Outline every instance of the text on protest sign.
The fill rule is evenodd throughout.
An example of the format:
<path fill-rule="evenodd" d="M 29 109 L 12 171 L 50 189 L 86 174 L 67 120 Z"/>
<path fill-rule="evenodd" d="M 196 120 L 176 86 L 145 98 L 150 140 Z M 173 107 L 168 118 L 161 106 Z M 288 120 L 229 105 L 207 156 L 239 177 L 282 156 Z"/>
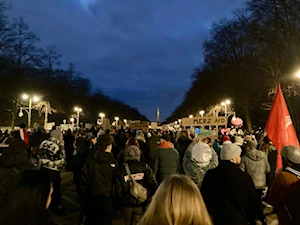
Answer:
<path fill-rule="evenodd" d="M 223 117 L 200 117 L 186 118 L 182 118 L 182 126 L 225 126 L 227 123 L 227 119 L 224 115 Z"/>

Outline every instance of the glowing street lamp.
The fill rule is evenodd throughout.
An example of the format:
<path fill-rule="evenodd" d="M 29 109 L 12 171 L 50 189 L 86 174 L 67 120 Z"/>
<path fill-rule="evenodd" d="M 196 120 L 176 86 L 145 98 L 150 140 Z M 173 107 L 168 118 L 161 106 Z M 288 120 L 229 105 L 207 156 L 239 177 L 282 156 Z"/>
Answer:
<path fill-rule="evenodd" d="M 189 115 L 189 118 L 193 118 L 193 115 Z"/>
<path fill-rule="evenodd" d="M 80 113 L 82 112 L 82 108 L 76 107 L 74 107 L 74 110 L 77 114 L 77 119 L 76 117 L 77 121 L 77 125 L 78 129 L 80 126 L 78 125 L 80 125 L 79 121 L 80 117 Z"/>
<path fill-rule="evenodd" d="M 101 119 L 101 126 L 103 123 L 104 117 L 107 116 L 103 113 L 99 113 L 99 115 Z"/>
<path fill-rule="evenodd" d="M 203 116 L 205 113 L 205 112 L 206 111 L 202 110 L 198 113 L 201 115 L 202 118 Z"/>
<path fill-rule="evenodd" d="M 300 69 L 296 74 L 297 77 L 300 78 Z"/>
<path fill-rule="evenodd" d="M 117 127 L 118 125 L 119 117 L 116 117 L 114 118 L 116 122 Z"/>
<path fill-rule="evenodd" d="M 20 107 L 20 109 L 19 116 L 22 117 L 24 115 L 22 111 L 23 109 L 27 112 L 28 116 L 28 125 L 29 129 L 31 127 L 31 123 L 32 109 L 32 102 L 37 102 L 41 99 L 39 97 L 35 96 L 30 96 L 26 94 L 23 94 L 22 97 L 22 99 L 27 100 L 29 100 L 29 106 L 27 107 Z M 26 110 L 27 108 L 28 110 L 28 111 Z"/>

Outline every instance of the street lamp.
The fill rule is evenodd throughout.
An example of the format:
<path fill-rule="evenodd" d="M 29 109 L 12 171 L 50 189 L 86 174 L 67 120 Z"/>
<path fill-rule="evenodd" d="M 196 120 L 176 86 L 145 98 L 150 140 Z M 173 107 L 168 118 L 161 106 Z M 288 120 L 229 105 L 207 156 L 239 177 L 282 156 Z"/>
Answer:
<path fill-rule="evenodd" d="M 227 115 L 227 106 L 231 104 L 231 101 L 229 100 L 226 100 L 220 104 L 224 107 L 225 115 L 226 117 Z"/>
<path fill-rule="evenodd" d="M 203 116 L 205 113 L 205 112 L 206 111 L 202 110 L 198 113 L 201 115 L 202 118 Z"/>
<path fill-rule="evenodd" d="M 80 116 L 81 111 L 82 113 L 82 108 L 76 107 L 75 106 L 74 111 L 77 112 L 77 119 L 76 117 L 77 121 L 77 128 L 81 127 L 80 126 L 79 120 Z"/>
<path fill-rule="evenodd" d="M 104 113 L 99 113 L 99 115 L 101 118 L 101 125 L 103 125 L 103 122 L 105 115 Z"/>
<path fill-rule="evenodd" d="M 300 69 L 296 74 L 297 77 L 300 78 Z"/>
<path fill-rule="evenodd" d="M 30 96 L 26 94 L 23 94 L 22 97 L 24 100 L 29 100 L 29 106 L 27 107 L 20 107 L 20 109 L 19 116 L 22 117 L 24 115 L 22 111 L 23 109 L 27 112 L 28 116 L 28 128 L 32 127 L 31 126 L 31 122 L 32 110 L 32 102 L 37 102 L 41 99 L 39 97 L 35 96 Z M 28 108 L 28 112 L 27 110 Z"/>
<path fill-rule="evenodd" d="M 116 125 L 118 126 L 119 117 L 115 117 L 114 119 L 116 120 Z"/>
<path fill-rule="evenodd" d="M 193 115 L 189 115 L 189 118 L 193 118 Z"/>

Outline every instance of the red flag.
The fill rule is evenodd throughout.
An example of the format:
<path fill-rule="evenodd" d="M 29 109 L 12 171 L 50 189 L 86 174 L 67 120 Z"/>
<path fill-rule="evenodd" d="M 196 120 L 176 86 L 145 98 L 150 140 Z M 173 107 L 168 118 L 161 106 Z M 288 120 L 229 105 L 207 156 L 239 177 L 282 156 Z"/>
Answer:
<path fill-rule="evenodd" d="M 292 121 L 281 89 L 280 84 L 278 84 L 276 93 L 274 99 L 270 114 L 269 115 L 266 127 L 266 130 L 269 138 L 273 143 L 277 149 L 277 157 L 276 170 L 282 168 L 282 160 L 280 152 L 283 147 L 287 145 L 293 145 L 299 147 L 299 143 L 297 137 Z"/>

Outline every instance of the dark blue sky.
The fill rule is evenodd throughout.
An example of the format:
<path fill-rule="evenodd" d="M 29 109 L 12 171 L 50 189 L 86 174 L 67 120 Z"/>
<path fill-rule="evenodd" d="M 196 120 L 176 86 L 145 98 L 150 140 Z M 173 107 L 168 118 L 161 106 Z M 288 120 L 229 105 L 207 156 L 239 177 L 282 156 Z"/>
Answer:
<path fill-rule="evenodd" d="M 191 83 L 190 76 L 195 68 L 202 63 L 202 41 L 208 37 L 211 23 L 220 19 L 231 15 L 231 11 L 241 5 L 245 0 L 5 0 L 13 6 L 10 12 L 10 17 L 18 17 L 23 15 L 25 20 L 36 34 L 41 37 L 42 44 L 54 44 L 62 55 L 63 66 L 67 66 L 68 62 L 73 62 L 80 73 L 91 79 L 94 88 L 100 87 L 105 94 L 123 101 L 138 109 L 151 120 L 155 120 L 156 107 L 160 107 L 162 117 L 166 119 L 181 102 Z"/>

